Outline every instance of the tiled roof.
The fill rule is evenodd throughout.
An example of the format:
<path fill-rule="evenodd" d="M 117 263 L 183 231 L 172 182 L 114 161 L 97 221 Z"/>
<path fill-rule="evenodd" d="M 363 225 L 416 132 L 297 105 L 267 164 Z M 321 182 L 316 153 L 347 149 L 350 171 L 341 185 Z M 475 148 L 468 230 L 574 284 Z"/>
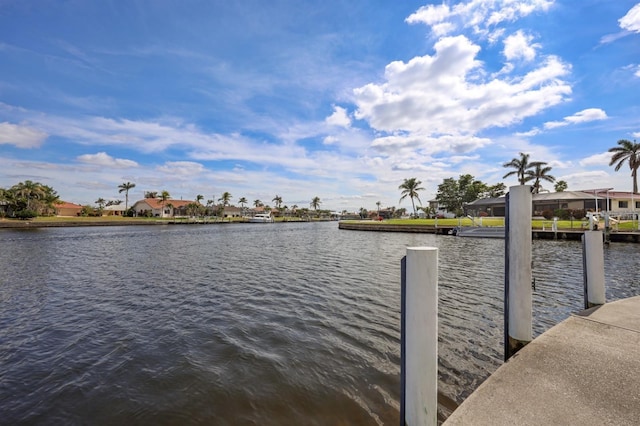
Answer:
<path fill-rule="evenodd" d="M 175 208 L 179 208 L 187 205 L 193 203 L 197 203 L 192 200 L 179 200 L 169 199 L 164 202 L 165 207 L 171 204 Z M 163 204 L 161 199 L 149 198 L 137 201 L 134 205 L 139 203 L 144 202 L 149 205 L 153 209 L 161 209 Z"/>
<path fill-rule="evenodd" d="M 82 209 L 83 207 L 84 206 L 80 205 L 64 201 L 59 201 L 61 202 L 56 203 L 55 208 L 60 209 L 66 208 L 67 209 Z"/>

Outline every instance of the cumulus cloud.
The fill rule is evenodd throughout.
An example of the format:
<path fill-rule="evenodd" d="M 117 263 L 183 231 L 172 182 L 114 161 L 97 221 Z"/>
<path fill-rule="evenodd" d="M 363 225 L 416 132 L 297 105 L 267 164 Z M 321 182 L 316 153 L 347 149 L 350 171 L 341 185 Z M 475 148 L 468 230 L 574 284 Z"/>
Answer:
<path fill-rule="evenodd" d="M 481 48 L 464 36 L 442 38 L 435 45 L 435 54 L 416 57 L 407 62 L 396 61 L 387 65 L 385 72 L 386 81 L 380 84 L 371 83 L 354 90 L 356 107 L 355 118 L 367 120 L 370 126 L 377 130 L 396 134 L 403 132 L 439 138 L 443 135 L 469 136 L 491 127 L 505 127 L 521 121 L 565 100 L 572 88 L 562 78 L 569 73 L 570 67 L 552 56 L 538 62 L 537 67 L 520 76 L 509 76 L 504 79 L 495 78 L 483 80 L 484 71 L 482 63 L 476 57 Z"/>
<path fill-rule="evenodd" d="M 48 136 L 48 134 L 39 130 L 22 125 L 16 125 L 8 122 L 0 123 L 0 144 L 4 144 L 13 145 L 19 148 L 36 148 L 41 146 L 44 141 Z"/>
<path fill-rule="evenodd" d="M 443 36 L 462 29 L 470 29 L 477 34 L 483 34 L 489 37 L 495 30 L 495 26 L 504 22 L 511 22 L 539 11 L 547 11 L 553 4 L 554 0 L 495 0 L 491 1 L 481 0 L 472 0 L 465 2 L 461 2 L 452 7 L 444 4 L 423 6 L 407 18 L 406 22 L 413 24 L 421 23 L 429 26 L 435 36 Z"/>
<path fill-rule="evenodd" d="M 327 117 L 325 121 L 328 125 L 348 128 L 351 124 L 351 120 L 348 115 L 346 109 L 338 106 L 334 106 L 334 111 L 331 116 Z"/>
<path fill-rule="evenodd" d="M 80 162 L 88 164 L 96 165 L 113 168 L 126 168 L 137 167 L 138 163 L 134 161 L 125 159 L 120 159 L 114 158 L 109 155 L 105 152 L 99 152 L 95 154 L 87 154 L 78 156 L 77 159 Z"/>
<path fill-rule="evenodd" d="M 566 126 L 570 124 L 576 124 L 593 121 L 604 120 L 608 118 L 605 111 L 601 109 L 597 108 L 589 108 L 576 113 L 574 115 L 565 117 L 562 121 L 556 121 L 546 122 L 544 125 L 545 129 L 551 129 Z"/>
<path fill-rule="evenodd" d="M 520 30 L 504 39 L 504 49 L 503 53 L 508 61 L 517 60 L 521 60 L 530 61 L 534 59 L 536 55 L 536 49 L 540 48 L 540 44 L 532 43 L 533 40 L 533 36 L 525 34 Z"/>
<path fill-rule="evenodd" d="M 638 3 L 629 10 L 625 16 L 619 19 L 619 24 L 622 29 L 626 30 L 631 32 L 640 33 L 640 3 Z"/>

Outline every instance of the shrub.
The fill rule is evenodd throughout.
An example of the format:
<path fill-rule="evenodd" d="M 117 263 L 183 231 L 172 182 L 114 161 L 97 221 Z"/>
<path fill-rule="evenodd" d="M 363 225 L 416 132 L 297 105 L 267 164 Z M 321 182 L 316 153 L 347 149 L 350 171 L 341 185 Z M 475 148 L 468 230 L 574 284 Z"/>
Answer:
<path fill-rule="evenodd" d="M 542 212 L 542 216 L 546 219 L 549 220 L 553 218 L 554 216 L 554 212 L 551 210 L 545 210 Z"/>
<path fill-rule="evenodd" d="M 16 212 L 15 213 L 15 217 L 22 220 L 31 219 L 37 217 L 37 212 L 36 212 L 32 210 L 24 209 Z"/>

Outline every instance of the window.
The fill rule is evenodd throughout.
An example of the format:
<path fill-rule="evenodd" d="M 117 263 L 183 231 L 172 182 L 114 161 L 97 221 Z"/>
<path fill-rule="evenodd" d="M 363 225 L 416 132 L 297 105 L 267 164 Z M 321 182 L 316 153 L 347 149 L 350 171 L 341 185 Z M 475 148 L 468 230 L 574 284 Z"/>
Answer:
<path fill-rule="evenodd" d="M 636 201 L 635 204 L 635 208 L 640 208 L 640 201 Z"/>
<path fill-rule="evenodd" d="M 619 208 L 626 208 L 630 207 L 628 205 L 628 201 L 618 201 L 618 204 Z"/>

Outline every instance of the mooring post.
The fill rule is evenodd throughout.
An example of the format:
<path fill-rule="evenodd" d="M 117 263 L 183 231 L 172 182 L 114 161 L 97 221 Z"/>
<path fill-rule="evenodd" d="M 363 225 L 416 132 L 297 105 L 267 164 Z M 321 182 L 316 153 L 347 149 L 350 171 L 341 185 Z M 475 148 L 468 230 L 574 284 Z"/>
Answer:
<path fill-rule="evenodd" d="M 428 425 L 437 426 L 438 335 L 437 331 L 438 301 L 438 249 L 433 247 L 409 247 L 402 265 L 403 275 L 402 313 L 401 350 L 401 381 L 402 385 L 401 426 Z"/>
<path fill-rule="evenodd" d="M 601 231 L 585 231 L 582 237 L 583 247 L 584 304 L 586 309 L 606 303 L 605 292 L 604 259 L 604 254 L 603 235 Z"/>
<path fill-rule="evenodd" d="M 532 340 L 532 235 L 531 231 L 532 211 L 531 185 L 510 186 L 507 198 L 506 219 L 505 266 L 505 361 Z"/>

